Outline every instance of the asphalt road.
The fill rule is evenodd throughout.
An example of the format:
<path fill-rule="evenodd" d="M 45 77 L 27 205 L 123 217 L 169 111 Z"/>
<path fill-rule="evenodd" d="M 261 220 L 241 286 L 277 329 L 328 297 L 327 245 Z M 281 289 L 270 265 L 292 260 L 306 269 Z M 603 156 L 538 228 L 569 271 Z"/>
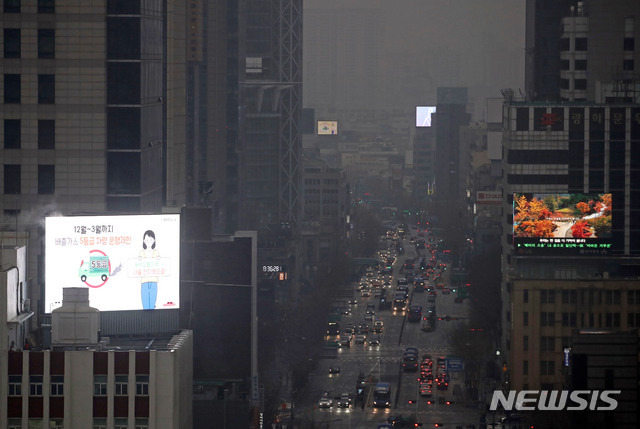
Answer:
<path fill-rule="evenodd" d="M 350 322 L 356 325 L 363 320 L 367 303 L 376 303 L 376 317 L 384 321 L 384 329 L 380 336 L 380 346 L 356 344 L 340 348 L 336 358 L 320 360 L 301 398 L 294 407 L 296 427 L 307 427 L 341 429 L 377 428 L 378 424 L 385 422 L 389 415 L 400 415 L 413 418 L 422 424 L 423 428 L 436 427 L 453 428 L 473 424 L 478 425 L 481 411 L 467 406 L 464 396 L 464 372 L 451 372 L 448 390 L 433 389 L 433 397 L 427 398 L 419 396 L 418 372 L 406 372 L 401 369 L 403 349 L 407 347 L 418 347 L 420 357 L 427 354 L 432 356 L 434 363 L 438 356 L 446 356 L 451 353 L 448 338 L 454 327 L 468 316 L 468 302 L 456 303 L 454 294 L 444 295 L 438 288 L 436 302 L 436 313 L 439 317 L 450 316 L 451 321 L 441 320 L 436 322 L 436 329 L 430 333 L 420 329 L 420 323 L 409 323 L 404 313 L 395 313 L 391 310 L 379 311 L 377 307 L 379 299 L 374 297 L 361 297 L 360 292 L 353 290 L 353 294 L 357 297 L 358 303 L 352 307 L 352 315 L 342 317 L 341 327 Z M 388 409 L 376 409 L 371 406 L 370 395 L 364 403 L 347 409 L 334 407 L 321 409 L 317 406 L 319 398 L 327 391 L 330 397 L 338 397 L 342 393 L 350 393 L 355 399 L 357 379 L 363 373 L 371 385 L 380 380 L 391 384 L 392 406 Z M 395 291 L 396 279 L 400 275 L 400 269 L 406 258 L 417 256 L 415 247 L 405 239 L 406 253 L 398 257 L 394 265 L 394 272 L 390 292 Z M 411 304 L 420 304 L 426 310 L 428 292 L 418 293 L 410 291 Z M 444 287 L 449 287 L 449 274 L 451 270 L 447 270 L 443 272 Z M 340 374 L 329 374 L 329 367 L 340 367 Z"/>

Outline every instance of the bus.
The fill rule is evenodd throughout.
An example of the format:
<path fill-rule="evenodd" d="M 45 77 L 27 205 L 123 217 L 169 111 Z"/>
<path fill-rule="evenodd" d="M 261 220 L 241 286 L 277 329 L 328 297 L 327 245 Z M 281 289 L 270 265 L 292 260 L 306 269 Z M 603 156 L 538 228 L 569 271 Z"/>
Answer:
<path fill-rule="evenodd" d="M 374 388 L 373 397 L 373 408 L 389 408 L 391 405 L 391 391 L 390 384 L 386 382 L 378 382 Z"/>

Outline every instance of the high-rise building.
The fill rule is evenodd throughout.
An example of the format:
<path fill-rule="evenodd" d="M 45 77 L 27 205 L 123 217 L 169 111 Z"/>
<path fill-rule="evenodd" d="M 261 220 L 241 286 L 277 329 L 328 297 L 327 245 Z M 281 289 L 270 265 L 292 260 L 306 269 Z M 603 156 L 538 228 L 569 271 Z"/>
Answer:
<path fill-rule="evenodd" d="M 577 100 L 603 102 L 614 99 L 621 101 L 639 96 L 635 88 L 639 77 L 636 41 L 640 30 L 635 17 L 638 12 L 638 3 L 632 0 L 625 0 L 612 3 L 605 0 L 577 1 L 572 0 L 528 0 L 526 20 L 526 50 L 525 83 L 527 99 L 542 101 Z"/>
<path fill-rule="evenodd" d="M 636 149 L 640 136 L 638 97 L 634 91 L 638 75 L 634 70 L 639 51 L 635 42 L 638 36 L 640 4 L 626 1 L 614 3 L 593 0 L 589 2 L 528 2 L 527 29 L 527 101 L 517 100 L 506 92 L 503 113 L 503 214 L 502 345 L 506 379 L 513 389 L 554 389 L 573 388 L 570 375 L 576 330 L 590 330 L 637 333 L 639 308 L 640 248 L 639 177 L 640 152 Z M 613 358 L 599 363 L 599 370 L 611 373 L 613 378 L 623 377 L 627 370 L 618 366 Z M 636 421 L 629 422 L 627 413 L 621 421 L 606 419 L 609 427 L 635 427 Z M 625 398 L 638 398 L 637 386 L 626 386 Z M 545 27 L 554 25 L 557 29 L 545 33 Z M 603 417 L 594 415 L 594 423 Z"/>
<path fill-rule="evenodd" d="M 184 32 L 184 11 L 177 3 L 158 1 L 144 3 L 116 1 L 102 3 L 7 1 L 2 6 L 3 51 L 0 56 L 2 95 L 0 106 L 0 156 L 2 160 L 0 194 L 2 237 L 15 239 L 16 244 L 28 244 L 31 297 L 35 308 L 39 308 L 43 269 L 42 229 L 40 225 L 45 216 L 55 213 L 69 214 L 88 213 L 158 213 L 166 206 L 181 207 L 185 202 L 184 175 L 184 86 Z M 172 10 L 166 14 L 165 5 Z"/>
<path fill-rule="evenodd" d="M 241 20 L 240 44 L 241 52 L 239 102 L 240 127 L 238 151 L 240 167 L 238 185 L 238 228 L 264 230 L 274 225 L 289 225 L 294 231 L 299 227 L 301 212 L 300 174 L 301 152 L 301 135 L 300 125 L 302 104 L 302 0 L 288 0 L 280 2 L 249 1 L 244 2 L 240 12 Z"/>

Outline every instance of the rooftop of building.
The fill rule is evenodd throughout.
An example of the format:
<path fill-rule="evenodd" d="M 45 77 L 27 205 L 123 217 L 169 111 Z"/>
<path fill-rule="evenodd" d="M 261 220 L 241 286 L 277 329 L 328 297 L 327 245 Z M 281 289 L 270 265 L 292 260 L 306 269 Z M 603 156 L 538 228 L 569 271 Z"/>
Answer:
<path fill-rule="evenodd" d="M 187 339 L 192 336 L 192 331 L 188 330 L 182 330 L 173 334 L 161 334 L 154 336 L 119 336 L 101 337 L 99 342 L 94 345 L 52 345 L 51 350 L 60 351 L 80 351 L 84 350 L 103 351 L 166 351 L 179 350 Z M 33 350 L 38 350 L 38 347 L 34 347 Z"/>

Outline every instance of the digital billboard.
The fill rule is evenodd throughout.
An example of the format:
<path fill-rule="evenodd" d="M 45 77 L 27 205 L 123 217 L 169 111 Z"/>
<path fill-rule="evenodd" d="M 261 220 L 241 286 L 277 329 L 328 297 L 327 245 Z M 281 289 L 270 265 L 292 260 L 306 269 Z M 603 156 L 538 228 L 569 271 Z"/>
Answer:
<path fill-rule="evenodd" d="M 602 194 L 539 194 L 515 193 L 513 200 L 513 237 L 514 245 L 517 250 L 547 250 L 552 252 L 562 250 L 560 253 L 592 254 L 605 254 L 611 248 L 612 214 L 612 194 L 608 193 Z"/>
<path fill-rule="evenodd" d="M 318 135 L 337 135 L 338 131 L 338 122 L 336 121 L 318 121 Z"/>
<path fill-rule="evenodd" d="M 432 123 L 432 116 L 436 111 L 436 106 L 416 106 L 416 127 L 431 127 Z"/>
<path fill-rule="evenodd" d="M 62 304 L 63 287 L 89 287 L 90 306 L 102 311 L 167 309 L 179 308 L 179 294 L 180 216 L 172 214 L 154 215 L 90 216 L 46 217 L 45 222 L 45 312 L 50 312 Z"/>

